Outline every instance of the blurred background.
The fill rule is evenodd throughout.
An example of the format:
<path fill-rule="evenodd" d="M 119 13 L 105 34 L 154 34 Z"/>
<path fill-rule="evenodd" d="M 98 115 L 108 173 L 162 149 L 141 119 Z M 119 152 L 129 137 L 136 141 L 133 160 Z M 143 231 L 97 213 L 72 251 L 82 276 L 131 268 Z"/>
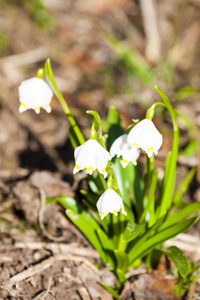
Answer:
<path fill-rule="evenodd" d="M 67 195 L 80 200 L 79 188 L 87 189 L 87 182 L 82 172 L 72 177 L 73 163 L 73 150 L 68 137 L 69 123 L 56 97 L 51 101 L 52 113 L 48 115 L 43 109 L 38 116 L 33 110 L 19 114 L 18 87 L 22 81 L 35 76 L 38 69 L 44 66 L 45 61 L 49 56 L 57 84 L 87 139 L 92 119 L 85 113 L 88 109 L 97 110 L 103 121 L 103 127 L 106 131 L 107 111 L 112 104 L 118 110 L 125 129 L 132 123 L 132 119 L 141 119 L 145 117 L 146 110 L 153 102 L 161 100 L 154 88 L 156 84 L 166 93 L 176 111 L 180 130 L 180 150 L 177 167 L 177 187 L 192 168 L 198 169 L 179 206 L 184 206 L 184 202 L 200 201 L 200 170 L 199 166 L 200 154 L 200 103 L 199 99 L 200 87 L 200 0 L 28 0 L 0 0 L 0 225 L 1 251 L 0 281 L 8 280 L 12 276 L 50 255 L 57 253 L 54 247 L 58 241 L 62 243 L 62 254 L 67 242 L 72 254 L 83 246 L 89 247 L 88 242 L 68 220 L 63 209 L 56 203 L 43 207 L 43 189 L 46 198 Z M 58 299 L 65 299 L 69 293 L 69 299 L 79 299 L 76 290 L 80 273 L 90 276 L 80 282 L 88 282 L 94 291 L 102 289 L 98 299 L 107 299 L 101 286 L 96 287 L 96 282 L 106 282 L 105 277 L 96 279 L 96 273 L 75 268 L 84 265 L 65 261 L 26 280 L 21 281 L 16 289 L 0 291 L 0 299 L 18 299 L 41 299 L 41 293 L 49 289 L 58 295 Z M 158 107 L 153 121 L 164 137 L 163 145 L 156 158 L 156 167 L 160 169 L 159 177 L 163 176 L 164 163 L 166 156 L 171 149 L 172 137 L 172 126 L 170 117 L 164 107 Z M 192 235 L 196 236 L 195 245 L 199 246 L 199 234 L 200 222 L 190 230 L 189 243 Z M 154 288 L 173 292 L 173 283 L 170 289 L 163 289 L 158 280 L 163 277 L 157 272 Z M 200 260 L 199 253 L 189 252 L 189 260 Z M 89 260 L 100 263 L 93 253 L 88 252 Z M 140 169 L 144 168 L 144 158 L 141 154 L 138 164 Z M 142 292 L 148 291 L 142 280 Z M 47 247 L 43 242 L 56 241 Z M 163 299 L 175 299 L 161 295 Z"/>

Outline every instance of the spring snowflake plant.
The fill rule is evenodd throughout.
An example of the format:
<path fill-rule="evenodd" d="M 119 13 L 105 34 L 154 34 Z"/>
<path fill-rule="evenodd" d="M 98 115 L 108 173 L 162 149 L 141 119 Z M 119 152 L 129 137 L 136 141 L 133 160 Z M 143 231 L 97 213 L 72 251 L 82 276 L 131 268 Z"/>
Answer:
<path fill-rule="evenodd" d="M 84 206 L 80 205 L 76 200 L 67 196 L 63 196 L 47 200 L 46 203 L 59 202 L 66 210 L 67 216 L 79 229 L 98 252 L 103 263 L 116 274 L 121 285 L 126 281 L 126 271 L 137 266 L 145 259 L 147 268 L 159 260 L 160 254 L 164 253 L 173 261 L 182 276 L 186 276 L 188 269 L 188 262 L 182 251 L 174 246 L 165 249 L 161 248 L 165 241 L 189 229 L 198 219 L 198 217 L 189 217 L 200 209 L 200 203 L 191 203 L 180 209 L 176 207 L 194 174 L 195 170 L 191 170 L 187 177 L 174 193 L 178 149 L 179 131 L 177 125 L 175 112 L 168 98 L 160 88 L 155 87 L 164 102 L 155 102 L 147 111 L 145 120 L 136 121 L 125 131 L 119 119 L 117 111 L 112 106 L 108 112 L 107 133 L 103 135 L 100 115 L 95 111 L 86 111 L 94 117 L 90 133 L 90 139 L 86 142 L 80 130 L 55 82 L 49 59 L 47 59 L 44 70 L 49 84 L 59 100 L 70 123 L 69 137 L 75 150 L 75 157 L 74 174 L 81 171 L 87 173 L 90 190 L 81 190 Z M 160 105 L 165 107 L 171 116 L 173 127 L 173 139 L 171 152 L 167 155 L 165 163 L 164 176 L 161 182 L 157 180 L 159 171 L 154 169 L 154 156 L 158 153 L 163 141 L 162 136 L 153 123 L 155 108 Z M 141 150 L 146 153 L 146 161 L 144 175 L 140 175 L 137 164 Z"/>

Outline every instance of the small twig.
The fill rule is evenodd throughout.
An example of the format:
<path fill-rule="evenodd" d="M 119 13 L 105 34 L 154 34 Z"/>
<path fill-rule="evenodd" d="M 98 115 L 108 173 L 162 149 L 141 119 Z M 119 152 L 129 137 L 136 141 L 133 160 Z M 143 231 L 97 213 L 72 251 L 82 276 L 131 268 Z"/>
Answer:
<path fill-rule="evenodd" d="M 45 300 L 45 299 L 50 292 L 52 283 L 52 278 L 50 277 L 48 281 L 48 286 L 46 291 L 42 297 L 41 299 L 44 300 Z"/>
<path fill-rule="evenodd" d="M 44 47 L 38 47 L 38 48 L 25 52 L 19 54 L 15 54 L 1 59 L 0 61 L 2 68 L 7 68 L 8 66 L 14 68 L 15 68 L 32 64 L 45 59 L 47 56 L 48 58 L 48 52 L 46 48 Z"/>
<path fill-rule="evenodd" d="M 34 242 L 25 242 L 27 243 L 21 242 L 16 242 L 14 245 L 15 248 L 28 248 L 33 250 L 37 250 L 44 249 L 51 250 L 54 254 L 63 253 L 70 253 L 74 255 L 88 257 L 98 259 L 99 257 L 99 255 L 97 251 L 91 248 L 82 247 L 81 248 L 79 244 L 75 243 L 66 244 L 62 243 L 54 243 Z M 0 250 L 2 249 L 0 246 Z"/>

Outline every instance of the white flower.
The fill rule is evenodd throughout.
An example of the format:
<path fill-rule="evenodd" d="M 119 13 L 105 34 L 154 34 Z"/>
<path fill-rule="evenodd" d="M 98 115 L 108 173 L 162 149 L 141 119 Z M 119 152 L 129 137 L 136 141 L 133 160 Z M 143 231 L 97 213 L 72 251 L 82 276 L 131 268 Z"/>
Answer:
<path fill-rule="evenodd" d="M 19 87 L 19 100 L 20 104 L 19 111 L 21 113 L 29 109 L 34 109 L 37 114 L 39 114 L 41 108 L 45 109 L 47 113 L 50 113 L 51 111 L 50 103 L 53 95 L 53 93 L 51 89 L 45 81 L 36 77 L 33 77 L 33 78 L 23 81 Z"/>
<path fill-rule="evenodd" d="M 131 162 L 135 165 L 137 165 L 137 160 L 140 154 L 140 150 L 137 148 L 133 148 L 127 143 L 125 143 L 122 149 L 122 160 L 120 161 L 123 167 L 125 168 L 128 164 L 130 162 Z"/>
<path fill-rule="evenodd" d="M 101 196 L 97 202 L 97 208 L 99 212 L 99 213 L 102 220 L 108 213 L 112 213 L 117 216 L 119 211 L 120 211 L 121 208 L 123 214 L 126 215 L 128 214 L 125 212 L 123 204 L 122 199 L 113 189 L 107 189 Z"/>
<path fill-rule="evenodd" d="M 127 143 L 127 134 L 124 134 L 116 139 L 113 143 L 110 149 L 111 158 L 112 156 L 113 158 L 116 154 L 118 158 L 119 157 L 122 156 L 122 158 L 121 163 L 124 168 L 128 165 L 129 162 L 131 162 L 135 165 L 137 165 L 137 160 L 140 154 L 140 150 L 138 149 L 133 148 L 129 145 Z"/>
<path fill-rule="evenodd" d="M 128 135 L 127 139 L 127 143 L 136 149 L 136 148 L 140 148 L 144 150 L 147 154 L 149 158 L 154 154 L 157 154 L 162 144 L 162 136 L 156 128 L 152 121 L 148 119 L 144 119 L 135 125 L 131 130 Z"/>
<path fill-rule="evenodd" d="M 76 174 L 79 170 L 84 170 L 86 173 L 91 175 L 96 169 L 102 174 L 103 174 L 105 179 L 107 175 L 106 169 L 109 158 L 110 160 L 110 155 L 108 151 L 103 148 L 96 140 L 90 139 L 80 146 L 76 148 L 74 153 L 75 159 L 75 167 L 72 174 Z"/>

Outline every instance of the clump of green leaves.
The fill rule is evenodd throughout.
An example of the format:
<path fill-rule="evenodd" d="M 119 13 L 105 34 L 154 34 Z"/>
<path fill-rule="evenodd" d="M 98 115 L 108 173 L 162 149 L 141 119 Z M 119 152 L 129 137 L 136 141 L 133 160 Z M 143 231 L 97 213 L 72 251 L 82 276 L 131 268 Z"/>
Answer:
<path fill-rule="evenodd" d="M 163 250 L 162 245 L 165 241 L 170 239 L 183 232 L 187 231 L 198 219 L 198 217 L 189 217 L 200 209 L 200 203 L 191 203 L 174 211 L 174 208 L 191 181 L 194 171 L 186 178 L 176 193 L 174 191 L 176 176 L 176 167 L 178 151 L 179 132 L 176 120 L 176 114 L 168 98 L 160 88 L 155 87 L 163 102 L 155 102 L 147 111 L 147 118 L 153 118 L 155 112 L 155 108 L 160 105 L 166 108 L 170 114 L 173 126 L 173 136 L 172 149 L 166 158 L 165 163 L 164 176 L 162 180 L 158 182 L 158 176 L 159 170 L 155 169 L 153 157 L 149 158 L 146 154 L 146 161 L 144 174 L 141 175 L 138 167 L 130 163 L 124 169 L 119 158 L 114 158 L 108 166 L 108 179 L 107 184 L 101 173 L 96 176 L 88 175 L 88 183 L 91 191 L 83 190 L 80 191 L 83 197 L 83 205 L 79 204 L 75 199 L 65 196 L 55 198 L 47 200 L 46 203 L 58 202 L 66 209 L 66 213 L 68 217 L 80 230 L 90 242 L 93 247 L 98 251 L 103 263 L 109 263 L 109 268 L 115 272 L 121 285 L 127 280 L 125 275 L 129 268 L 138 265 L 142 260 L 146 260 L 148 268 L 159 259 L 162 253 L 166 254 L 173 261 L 182 277 L 187 276 L 189 269 L 187 259 L 181 250 L 174 246 L 168 248 Z M 88 111 L 93 117 L 93 127 L 97 128 L 97 138 L 101 139 L 104 147 L 109 147 L 125 130 L 120 121 L 118 113 L 114 107 L 110 107 L 108 114 L 107 125 L 107 132 L 102 134 L 101 120 L 97 112 L 93 111 Z M 112 178 L 113 184 L 113 188 L 122 198 L 127 217 L 121 213 L 117 216 L 113 214 L 107 214 L 103 220 L 100 217 L 96 204 L 101 194 L 107 190 L 109 179 Z M 78 147 L 85 142 L 84 138 L 63 98 L 56 85 L 51 68 L 50 60 L 47 60 L 45 66 L 45 73 L 48 81 L 59 100 L 65 112 L 69 119 L 71 125 L 69 133 L 70 139 L 74 148 Z"/>

